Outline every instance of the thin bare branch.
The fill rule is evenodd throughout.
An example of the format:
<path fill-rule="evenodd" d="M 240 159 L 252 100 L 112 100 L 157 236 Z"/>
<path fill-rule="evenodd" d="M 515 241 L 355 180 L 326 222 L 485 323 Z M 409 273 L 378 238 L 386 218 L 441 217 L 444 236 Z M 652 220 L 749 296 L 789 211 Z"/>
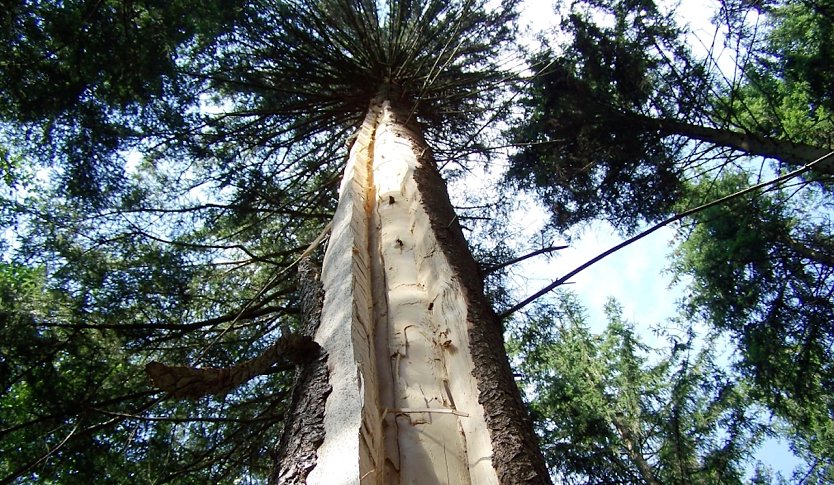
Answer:
<path fill-rule="evenodd" d="M 696 213 L 765 187 L 775 185 L 798 176 L 809 171 L 817 164 L 834 159 L 834 150 L 825 155 L 791 172 L 785 174 L 772 180 L 760 183 L 734 193 L 680 213 L 666 219 L 646 230 L 618 244 L 584 263 L 529 297 L 523 300 L 499 315 L 499 319 L 504 319 L 563 284 L 569 279 L 606 257 L 670 224 Z"/>

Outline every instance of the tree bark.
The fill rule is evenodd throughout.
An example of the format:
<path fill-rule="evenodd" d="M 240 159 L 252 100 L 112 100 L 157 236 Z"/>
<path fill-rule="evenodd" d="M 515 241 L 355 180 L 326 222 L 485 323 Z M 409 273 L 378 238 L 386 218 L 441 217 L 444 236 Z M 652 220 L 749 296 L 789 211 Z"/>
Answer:
<path fill-rule="evenodd" d="M 546 484 L 550 479 L 519 392 L 512 376 L 503 344 L 502 328 L 485 297 L 478 269 L 460 230 L 443 182 L 418 127 L 396 89 L 386 86 L 375 98 L 351 148 L 322 271 L 324 294 L 322 321 L 315 338 L 326 354 L 331 390 L 326 402 L 323 424 L 325 434 L 307 484 Z"/>
<path fill-rule="evenodd" d="M 313 360 L 307 361 L 297 369 L 293 393 L 288 411 L 285 415 L 283 432 L 275 453 L 275 468 L 270 482 L 278 484 L 304 484 L 317 461 L 317 449 L 324 440 L 324 416 L 326 400 L 332 389 L 329 380 L 326 355 L 319 352 Z M 320 324 L 322 305 L 324 297 L 318 273 L 308 258 L 303 258 L 299 263 L 299 281 L 302 322 L 301 335 L 310 336 L 315 334 Z"/>

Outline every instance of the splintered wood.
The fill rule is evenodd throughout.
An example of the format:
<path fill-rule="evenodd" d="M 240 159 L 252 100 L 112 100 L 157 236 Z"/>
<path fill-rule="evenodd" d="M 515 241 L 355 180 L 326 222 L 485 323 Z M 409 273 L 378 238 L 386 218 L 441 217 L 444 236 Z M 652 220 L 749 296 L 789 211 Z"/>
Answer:
<path fill-rule="evenodd" d="M 433 235 L 414 176 L 422 149 L 404 123 L 407 113 L 399 113 L 387 100 L 374 102 L 352 147 L 341 188 L 340 199 L 322 272 L 325 298 L 321 325 L 315 338 L 327 353 L 333 390 L 325 407 L 325 439 L 318 451 L 319 460 L 307 483 L 338 484 L 498 484 L 491 462 L 492 448 L 480 403 L 469 349 L 465 294 Z"/>

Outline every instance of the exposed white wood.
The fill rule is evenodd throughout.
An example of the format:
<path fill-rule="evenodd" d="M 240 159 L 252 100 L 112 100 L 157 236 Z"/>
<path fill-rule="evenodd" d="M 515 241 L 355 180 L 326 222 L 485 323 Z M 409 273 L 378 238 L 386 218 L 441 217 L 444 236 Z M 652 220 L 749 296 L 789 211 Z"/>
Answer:
<path fill-rule="evenodd" d="M 325 439 L 318 451 L 318 462 L 307 483 L 400 485 L 411 484 L 487 485 L 499 483 L 491 463 L 492 449 L 474 377 L 467 332 L 466 297 L 432 232 L 413 173 L 418 168 L 419 150 L 396 112 L 386 100 L 373 105 L 352 148 L 341 187 L 340 198 L 322 271 L 325 296 L 321 325 L 315 338 L 327 353 L 333 391 L 326 402 Z"/>
<path fill-rule="evenodd" d="M 393 406 L 410 412 L 386 413 L 385 426 L 396 427 L 399 479 L 400 484 L 497 484 L 497 478 L 490 462 L 492 449 L 481 407 L 477 400 L 478 390 L 472 374 L 472 362 L 468 352 L 466 300 L 449 264 L 438 247 L 414 177 L 420 153 L 395 110 L 385 102 L 375 136 L 373 177 L 376 188 L 374 223 L 378 228 L 378 248 L 384 273 L 387 307 L 386 315 L 378 315 L 377 332 L 387 334 L 387 355 L 393 387 Z M 419 413 L 416 409 L 433 409 L 437 411 Z"/>
<path fill-rule="evenodd" d="M 360 440 L 360 434 L 366 391 L 361 364 L 372 360 L 369 349 L 357 348 L 357 337 L 370 323 L 370 274 L 362 268 L 368 268 L 368 217 L 366 211 L 368 192 L 368 163 L 378 112 L 372 109 L 367 115 L 350 152 L 340 190 L 340 198 L 332 224 L 331 235 L 322 268 L 322 282 L 325 295 L 322 311 L 322 320 L 315 337 L 327 355 L 332 390 L 326 402 L 324 425 L 326 438 L 318 450 L 317 465 L 308 477 L 308 484 L 335 485 L 360 484 L 360 456 L 367 456 Z"/>

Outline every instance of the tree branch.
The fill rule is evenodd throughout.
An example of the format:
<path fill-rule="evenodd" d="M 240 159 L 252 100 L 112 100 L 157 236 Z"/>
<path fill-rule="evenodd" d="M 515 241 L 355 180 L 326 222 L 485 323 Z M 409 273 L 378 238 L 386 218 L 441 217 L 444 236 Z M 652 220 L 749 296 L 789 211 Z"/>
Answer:
<path fill-rule="evenodd" d="M 517 311 L 566 282 L 570 278 L 617 251 L 651 234 L 659 229 L 688 216 L 762 188 L 783 182 L 809 171 L 818 164 L 834 160 L 834 150 L 821 157 L 793 171 L 769 181 L 763 182 L 710 202 L 675 215 L 628 239 L 618 244 L 579 266 L 534 294 L 513 306 L 499 315 L 499 319 L 503 320 Z"/>
<path fill-rule="evenodd" d="M 773 158 L 794 166 L 804 163 L 809 165 L 814 164 L 814 172 L 830 175 L 834 175 L 834 160 L 830 160 L 825 163 L 815 163 L 826 156 L 828 149 L 806 144 L 777 139 L 724 129 L 719 129 L 668 119 L 655 119 L 647 117 L 641 117 L 642 122 L 665 134 L 678 135 L 742 151 L 750 155 Z"/>
<path fill-rule="evenodd" d="M 540 249 L 522 256 L 518 257 L 496 265 L 485 268 L 483 271 L 484 276 L 488 275 L 496 271 L 511 265 L 516 264 L 527 259 L 546 253 L 568 248 L 570 246 L 564 245 L 559 246 L 552 246 Z"/>
<path fill-rule="evenodd" d="M 211 394 L 224 394 L 256 376 L 264 374 L 278 361 L 285 360 L 294 363 L 303 363 L 318 354 L 319 346 L 311 337 L 295 334 L 284 334 L 259 356 L 227 368 L 200 368 L 185 366 L 169 366 L 156 362 L 151 362 L 146 365 L 145 370 L 154 386 L 171 394 L 173 397 L 195 399 Z"/>

